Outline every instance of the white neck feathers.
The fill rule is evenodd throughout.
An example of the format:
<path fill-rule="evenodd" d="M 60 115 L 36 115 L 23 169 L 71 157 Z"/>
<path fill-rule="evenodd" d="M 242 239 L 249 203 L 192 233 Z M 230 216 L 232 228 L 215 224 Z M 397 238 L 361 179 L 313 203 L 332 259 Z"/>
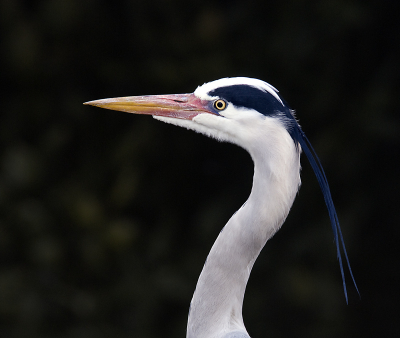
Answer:
<path fill-rule="evenodd" d="M 242 307 L 245 288 L 253 265 L 265 243 L 280 227 L 284 221 L 291 207 L 300 184 L 300 155 L 290 136 L 280 122 L 266 121 L 270 126 L 269 130 L 263 127 L 263 138 L 258 137 L 259 142 L 245 142 L 256 145 L 249 150 L 254 162 L 254 175 L 252 191 L 246 203 L 233 215 L 219 235 L 212 248 L 202 271 L 191 303 L 187 329 L 187 338 L 220 338 L 232 331 L 246 332 L 242 317 Z"/>

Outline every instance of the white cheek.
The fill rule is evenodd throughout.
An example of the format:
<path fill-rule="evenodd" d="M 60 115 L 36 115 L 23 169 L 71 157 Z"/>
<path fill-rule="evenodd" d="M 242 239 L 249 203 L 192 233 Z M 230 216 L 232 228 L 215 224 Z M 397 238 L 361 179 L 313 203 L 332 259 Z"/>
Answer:
<path fill-rule="evenodd" d="M 203 113 L 196 116 L 192 119 L 192 121 L 202 125 L 213 127 L 217 126 L 219 123 L 219 119 L 222 119 L 219 116 L 207 113 Z"/>
<path fill-rule="evenodd" d="M 204 114 L 200 114 L 194 117 L 192 121 L 196 123 L 199 127 L 203 127 L 204 129 L 199 131 L 208 136 L 215 138 L 221 141 L 225 141 L 235 143 L 235 137 L 231 134 L 233 127 L 234 121 L 228 119 L 223 117 L 211 114 L 205 113 Z"/>
<path fill-rule="evenodd" d="M 242 107 L 235 107 L 234 105 L 230 104 L 229 104 L 225 110 L 219 112 L 220 115 L 226 117 L 226 118 L 238 121 L 242 120 L 263 119 L 264 119 L 264 115 L 263 115 L 256 111 L 255 110 Z"/>
<path fill-rule="evenodd" d="M 236 108 L 231 104 L 227 104 L 229 105 L 223 110 L 218 112 L 220 115 L 231 119 L 236 117 L 238 112 Z"/>

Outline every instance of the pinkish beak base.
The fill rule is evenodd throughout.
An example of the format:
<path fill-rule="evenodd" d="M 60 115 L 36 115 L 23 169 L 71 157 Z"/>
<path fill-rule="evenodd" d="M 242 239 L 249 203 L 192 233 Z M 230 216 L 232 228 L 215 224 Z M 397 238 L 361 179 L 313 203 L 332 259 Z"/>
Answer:
<path fill-rule="evenodd" d="M 196 115 L 203 113 L 209 113 L 217 115 L 208 108 L 208 102 L 198 98 L 193 94 L 173 94 L 169 95 L 160 95 L 138 96 L 111 98 L 86 102 L 83 104 L 114 110 L 137 114 L 142 114 L 160 116 L 182 119 L 192 120 Z"/>

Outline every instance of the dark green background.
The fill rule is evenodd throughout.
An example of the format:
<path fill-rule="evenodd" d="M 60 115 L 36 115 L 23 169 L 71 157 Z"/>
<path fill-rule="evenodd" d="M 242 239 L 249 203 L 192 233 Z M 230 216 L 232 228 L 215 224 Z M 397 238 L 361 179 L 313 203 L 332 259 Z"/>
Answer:
<path fill-rule="evenodd" d="M 246 199 L 251 187 L 252 163 L 247 153 L 236 146 L 220 143 L 193 132 L 156 121 L 148 116 L 136 116 L 81 105 L 85 101 L 117 96 L 192 92 L 199 84 L 227 76 L 248 76 L 262 79 L 274 85 L 297 112 L 298 119 L 324 164 L 346 241 L 348 252 L 361 294 L 361 301 L 348 281 L 350 304 L 346 306 L 327 211 L 311 168 L 303 156 L 302 187 L 285 225 L 267 245 L 256 263 L 246 293 L 243 315 L 251 337 L 399 337 L 399 273 L 398 260 L 399 222 L 399 171 L 400 127 L 399 116 L 400 42 L 399 5 L 397 0 L 243 1 L 103 1 L 55 0 L 39 1 L 1 0 L 0 5 L 1 49 L 0 194 L 0 337 L 87 337 L 184 337 L 189 303 L 207 254 L 220 229 Z"/>

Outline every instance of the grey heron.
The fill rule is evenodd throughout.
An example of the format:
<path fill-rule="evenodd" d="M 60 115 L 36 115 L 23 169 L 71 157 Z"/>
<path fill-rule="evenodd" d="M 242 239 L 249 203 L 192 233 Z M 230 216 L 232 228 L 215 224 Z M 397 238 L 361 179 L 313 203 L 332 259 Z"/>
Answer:
<path fill-rule="evenodd" d="M 155 119 L 190 129 L 221 141 L 231 142 L 243 148 L 249 152 L 254 163 L 254 173 L 252 189 L 249 197 L 240 209 L 233 215 L 220 233 L 211 249 L 197 283 L 190 307 L 187 328 L 187 338 L 249 338 L 242 317 L 242 306 L 246 285 L 255 260 L 266 243 L 282 225 L 290 210 L 300 185 L 300 151 L 305 153 L 316 175 L 327 206 L 332 227 L 343 284 L 346 301 L 348 300 L 341 252 L 343 252 L 354 284 L 358 292 L 346 251 L 342 234 L 325 173 L 311 144 L 298 123 L 291 109 L 273 86 L 261 80 L 242 77 L 217 79 L 200 86 L 191 94 L 156 95 L 125 97 L 97 100 L 84 103 L 94 106 L 131 113 L 152 115 Z"/>

